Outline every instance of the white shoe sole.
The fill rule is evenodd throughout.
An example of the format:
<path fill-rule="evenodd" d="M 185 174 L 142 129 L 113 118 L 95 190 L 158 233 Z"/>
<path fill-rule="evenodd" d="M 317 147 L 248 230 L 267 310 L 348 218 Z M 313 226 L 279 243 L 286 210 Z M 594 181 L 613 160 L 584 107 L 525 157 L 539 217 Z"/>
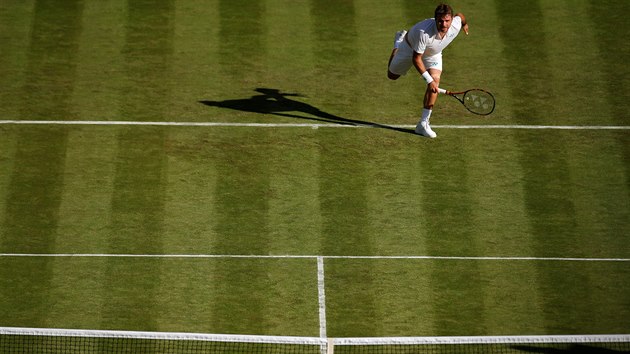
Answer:
<path fill-rule="evenodd" d="M 437 134 L 430 129 L 430 126 L 428 129 L 424 127 L 422 123 L 421 123 L 416 127 L 415 132 L 416 134 L 431 138 L 436 138 L 437 136 Z"/>

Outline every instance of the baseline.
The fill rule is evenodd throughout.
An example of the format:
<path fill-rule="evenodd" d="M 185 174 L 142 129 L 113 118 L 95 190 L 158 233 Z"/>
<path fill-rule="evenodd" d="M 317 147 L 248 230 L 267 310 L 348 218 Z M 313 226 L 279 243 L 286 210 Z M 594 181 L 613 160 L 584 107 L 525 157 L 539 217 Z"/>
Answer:
<path fill-rule="evenodd" d="M 368 124 L 363 125 L 359 124 L 311 123 L 252 123 L 218 122 L 179 122 L 157 121 L 99 121 L 79 120 L 75 121 L 53 120 L 0 120 L 0 125 L 84 125 L 107 126 L 169 126 L 192 127 L 248 127 L 271 128 L 310 128 L 314 129 L 323 128 L 377 128 L 380 126 Z M 590 126 L 568 125 L 498 125 L 433 125 L 433 127 L 443 129 L 529 129 L 544 130 L 548 129 L 555 130 L 630 130 L 630 126 L 614 126 L 598 125 Z M 387 125 L 394 128 L 403 128 L 413 129 L 416 125 Z"/>

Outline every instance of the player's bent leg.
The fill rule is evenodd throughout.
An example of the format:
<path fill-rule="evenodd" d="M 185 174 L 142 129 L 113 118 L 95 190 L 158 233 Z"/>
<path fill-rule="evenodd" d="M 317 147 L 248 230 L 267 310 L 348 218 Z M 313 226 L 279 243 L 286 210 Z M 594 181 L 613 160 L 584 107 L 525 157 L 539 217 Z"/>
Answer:
<path fill-rule="evenodd" d="M 387 73 L 388 79 L 392 80 L 396 80 L 401 77 L 400 76 L 400 75 L 392 73 L 392 72 L 388 70 L 388 75 Z"/>
<path fill-rule="evenodd" d="M 396 80 L 407 73 L 412 66 L 412 52 L 410 47 L 406 45 L 403 45 L 405 36 L 407 32 L 403 30 L 396 33 L 394 43 L 394 47 L 389 58 L 388 65 L 388 79 L 392 80 Z"/>
<path fill-rule="evenodd" d="M 407 31 L 405 30 L 401 30 L 396 32 L 394 40 L 394 48 L 398 48 L 402 43 L 404 40 L 407 33 Z"/>
<path fill-rule="evenodd" d="M 392 70 L 389 69 L 391 66 L 392 60 L 393 60 L 395 56 L 398 51 L 398 48 L 395 48 L 393 49 L 388 62 L 388 74 L 387 75 L 390 80 L 397 80 L 401 75 L 396 74 L 390 71 Z"/>

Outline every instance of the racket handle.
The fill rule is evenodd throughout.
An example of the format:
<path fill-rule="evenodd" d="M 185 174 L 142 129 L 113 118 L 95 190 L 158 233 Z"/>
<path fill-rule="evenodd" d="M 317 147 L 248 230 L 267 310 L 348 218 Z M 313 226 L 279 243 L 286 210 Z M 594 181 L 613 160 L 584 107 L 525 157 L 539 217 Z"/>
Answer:
<path fill-rule="evenodd" d="M 438 88 L 438 93 L 447 94 L 448 92 L 447 90 L 440 88 Z"/>

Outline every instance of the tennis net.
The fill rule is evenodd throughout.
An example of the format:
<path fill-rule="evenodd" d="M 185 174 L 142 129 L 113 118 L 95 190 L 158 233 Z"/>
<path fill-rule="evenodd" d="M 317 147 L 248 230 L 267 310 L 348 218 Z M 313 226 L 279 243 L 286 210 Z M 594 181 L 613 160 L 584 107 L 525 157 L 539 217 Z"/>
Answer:
<path fill-rule="evenodd" d="M 46 354 L 69 353 L 199 353 L 236 354 L 275 353 L 353 354 L 426 353 L 563 353 L 630 353 L 630 335 L 582 335 L 560 336 L 513 336 L 491 337 L 428 337 L 334 338 L 232 335 L 154 332 L 84 330 L 51 329 L 0 327 L 0 353 L 39 353 Z"/>

